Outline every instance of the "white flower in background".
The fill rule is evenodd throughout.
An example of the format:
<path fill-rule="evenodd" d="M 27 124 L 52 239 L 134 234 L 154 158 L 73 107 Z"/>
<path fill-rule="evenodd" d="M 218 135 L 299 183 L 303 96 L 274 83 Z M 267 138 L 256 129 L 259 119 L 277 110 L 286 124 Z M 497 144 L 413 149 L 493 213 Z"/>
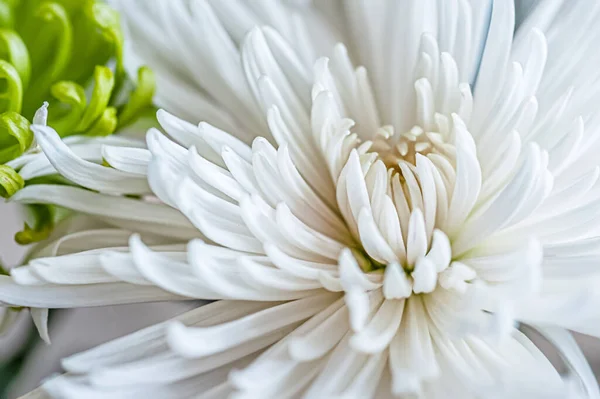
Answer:
<path fill-rule="evenodd" d="M 154 128 L 147 133 L 147 149 L 124 141 L 61 140 L 50 126 L 32 127 L 43 152 L 14 162 L 26 178 L 58 172 L 79 186 L 29 185 L 12 198 L 21 203 L 51 202 L 89 214 L 114 228 L 86 228 L 61 240 L 88 251 L 36 260 L 0 280 L 0 302 L 37 308 L 74 307 L 195 298 L 220 300 L 169 321 L 64 360 L 66 374 L 43 385 L 50 396 L 80 398 L 128 397 L 194 398 L 451 397 L 600 397 L 596 381 L 567 329 L 598 336 L 600 193 L 597 155 L 600 145 L 599 80 L 596 19 L 600 6 L 596 1 L 542 1 L 514 35 L 514 5 L 509 1 L 314 2 L 166 1 L 124 1 L 119 3 L 128 28 L 130 69 L 149 62 L 158 76 L 159 121 L 170 139 Z M 571 372 L 564 380 L 526 336 L 516 328 L 518 321 L 556 344 Z"/>

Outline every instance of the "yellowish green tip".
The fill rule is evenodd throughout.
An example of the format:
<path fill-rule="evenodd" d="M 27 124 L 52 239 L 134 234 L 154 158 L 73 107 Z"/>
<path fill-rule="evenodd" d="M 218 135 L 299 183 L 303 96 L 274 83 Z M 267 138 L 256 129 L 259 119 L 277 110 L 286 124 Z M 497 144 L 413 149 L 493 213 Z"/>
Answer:
<path fill-rule="evenodd" d="M 0 165 L 0 195 L 4 198 L 8 198 L 15 194 L 19 190 L 24 187 L 25 183 L 22 177 L 13 169 L 8 166 L 4 165 Z"/>

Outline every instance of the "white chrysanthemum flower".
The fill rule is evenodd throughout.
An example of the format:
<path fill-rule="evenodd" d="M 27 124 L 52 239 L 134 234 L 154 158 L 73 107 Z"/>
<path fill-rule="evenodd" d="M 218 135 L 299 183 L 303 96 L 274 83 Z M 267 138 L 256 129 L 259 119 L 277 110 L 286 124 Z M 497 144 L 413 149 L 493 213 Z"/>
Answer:
<path fill-rule="evenodd" d="M 147 149 L 123 139 L 61 141 L 52 128 L 39 123 L 32 128 L 43 151 L 13 162 L 26 179 L 57 172 L 79 186 L 29 185 L 14 196 L 14 201 L 56 203 L 96 217 L 103 223 L 64 237 L 58 244 L 87 251 L 35 260 L 0 281 L 0 302 L 37 308 L 70 307 L 195 298 L 220 300 L 167 322 L 64 360 L 68 373 L 47 382 L 43 389 L 55 397 L 265 398 L 510 397 L 600 397 L 595 379 L 567 329 L 599 336 L 598 285 L 600 195 L 596 154 L 600 146 L 597 53 L 590 50 L 598 35 L 593 27 L 600 3 L 543 1 L 514 35 L 514 7 L 511 1 L 320 2 L 165 1 L 123 1 L 121 5 L 128 28 L 130 66 L 147 61 L 157 72 L 160 105 L 158 119 L 169 137 L 154 128 L 147 133 Z M 516 326 L 519 321 L 557 345 L 572 372 L 564 381 L 545 357 Z M 351 46 L 336 45 L 330 58 L 317 58 L 339 39 Z"/>

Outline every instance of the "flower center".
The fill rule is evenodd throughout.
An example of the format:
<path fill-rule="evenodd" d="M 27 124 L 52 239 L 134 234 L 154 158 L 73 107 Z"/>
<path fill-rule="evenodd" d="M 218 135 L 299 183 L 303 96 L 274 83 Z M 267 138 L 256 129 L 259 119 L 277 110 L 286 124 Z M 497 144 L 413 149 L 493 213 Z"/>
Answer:
<path fill-rule="evenodd" d="M 440 142 L 441 139 L 437 133 L 425 132 L 420 126 L 415 126 L 405 133 L 395 134 L 393 126 L 382 126 L 376 133 L 371 149 L 379 154 L 380 158 L 385 163 L 388 168 L 397 166 L 402 161 L 406 161 L 415 164 L 417 152 L 423 155 L 429 154 L 433 149 L 436 141 Z"/>
<path fill-rule="evenodd" d="M 432 153 L 448 154 L 452 150 L 453 146 L 448 143 L 449 133 L 445 127 L 435 126 L 428 129 L 417 125 L 413 126 L 410 130 L 402 132 L 396 132 L 393 126 L 387 125 L 379 128 L 372 139 L 371 151 L 378 153 L 379 157 L 385 164 L 389 168 L 397 169 L 399 163 L 406 162 L 416 166 L 416 156 L 419 154 L 426 156 Z M 448 120 L 444 117 L 440 116 L 440 119 Z"/>
<path fill-rule="evenodd" d="M 343 190 L 347 190 L 347 196 L 340 196 L 342 211 L 361 248 L 352 251 L 359 266 L 364 272 L 383 271 L 388 285 L 400 287 L 391 297 L 408 297 L 413 294 L 425 294 L 433 291 L 438 284 L 464 289 L 464 283 L 473 277 L 472 271 L 463 266 L 453 267 L 450 241 L 446 234 L 451 195 L 454 188 L 454 170 L 456 166 L 456 152 L 454 144 L 455 129 L 445 115 L 435 114 L 434 122 L 415 126 L 407 131 L 397 131 L 391 126 L 382 126 L 365 142 L 357 146 L 357 152 L 350 155 L 346 169 L 341 178 Z M 349 201 L 348 205 L 344 203 L 346 197 Z"/>

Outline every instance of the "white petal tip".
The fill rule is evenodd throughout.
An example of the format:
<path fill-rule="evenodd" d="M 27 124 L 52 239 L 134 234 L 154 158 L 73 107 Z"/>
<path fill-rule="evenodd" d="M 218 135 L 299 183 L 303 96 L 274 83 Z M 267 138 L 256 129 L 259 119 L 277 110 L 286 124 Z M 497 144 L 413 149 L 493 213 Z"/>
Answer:
<path fill-rule="evenodd" d="M 424 293 L 428 293 L 432 292 L 435 288 L 437 283 L 437 272 L 434 264 L 429 260 L 425 258 L 420 258 L 415 265 L 415 269 L 412 274 L 413 280 L 413 290 L 415 294 Z"/>
<path fill-rule="evenodd" d="M 375 354 L 379 353 L 385 349 L 388 345 L 381 345 L 378 340 L 374 339 L 364 334 L 359 333 L 353 335 L 350 339 L 349 343 L 352 348 L 359 352 L 366 354 Z"/>
<path fill-rule="evenodd" d="M 412 282 L 403 269 L 398 263 L 388 264 L 385 270 L 383 288 L 383 294 L 386 299 L 399 299 L 408 298 L 411 294 L 413 289 Z"/>
<path fill-rule="evenodd" d="M 48 309 L 40 308 L 31 308 L 30 312 L 34 323 L 41 339 L 48 345 L 52 344 L 51 343 L 48 330 Z"/>
<path fill-rule="evenodd" d="M 353 331 L 361 331 L 366 324 L 369 313 L 369 299 L 367 293 L 359 289 L 352 289 L 348 291 L 347 290 L 344 298 L 349 310 L 350 316 L 350 324 Z"/>
<path fill-rule="evenodd" d="M 195 357 L 190 355 L 188 346 L 185 342 L 187 341 L 187 337 L 186 326 L 180 322 L 175 321 L 168 324 L 166 328 L 166 338 L 168 346 L 176 353 L 180 355 L 185 358 Z"/>
<path fill-rule="evenodd" d="M 418 377 L 414 373 L 406 372 L 400 372 L 399 375 L 393 375 L 392 382 L 392 388 L 393 394 L 398 395 L 412 395 L 420 396 L 421 390 L 421 384 Z"/>
<path fill-rule="evenodd" d="M 322 355 L 317 353 L 308 346 L 306 344 L 302 338 L 292 338 L 289 343 L 288 350 L 291 357 L 295 360 L 301 362 L 305 362 L 317 359 Z"/>
<path fill-rule="evenodd" d="M 40 125 L 45 126 L 47 125 L 48 111 L 49 103 L 46 101 L 44 101 L 42 106 L 36 111 L 34 116 L 33 119 L 33 124 L 36 125 Z"/>

